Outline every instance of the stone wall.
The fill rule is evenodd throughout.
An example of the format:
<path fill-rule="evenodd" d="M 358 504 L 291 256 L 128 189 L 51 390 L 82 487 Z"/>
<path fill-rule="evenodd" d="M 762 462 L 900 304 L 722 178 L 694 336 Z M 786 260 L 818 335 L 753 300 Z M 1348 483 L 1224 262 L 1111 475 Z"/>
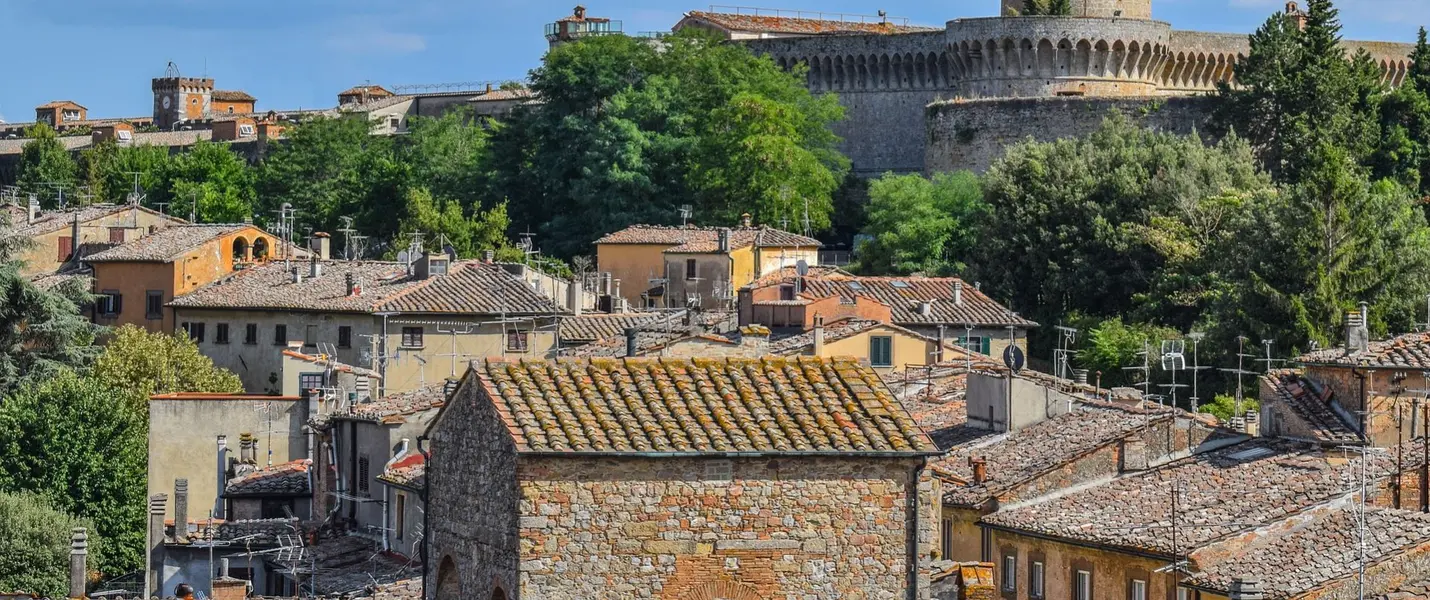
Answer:
<path fill-rule="evenodd" d="M 1046 142 L 1063 138 L 1083 136 L 1095 131 L 1114 108 L 1132 117 L 1146 127 L 1181 134 L 1190 134 L 1204 129 L 1211 112 L 1210 98 L 1202 97 L 1105 99 L 1082 97 L 999 99 L 947 101 L 933 104 L 927 110 L 928 127 L 926 168 L 930 172 L 965 170 L 983 171 L 1004 154 L 1008 146 L 1030 139 Z"/>
<path fill-rule="evenodd" d="M 520 484 L 521 596 L 554 600 L 648 596 L 676 600 L 695 598 L 906 598 L 907 483 L 912 465 L 911 460 L 819 458 L 711 459 L 683 458 L 541 458 L 522 459 L 519 469 Z M 927 560 L 931 546 L 935 500 L 931 481 L 918 481 L 922 597 L 927 597 Z M 469 597 L 487 597 L 487 591 L 468 589 Z"/>

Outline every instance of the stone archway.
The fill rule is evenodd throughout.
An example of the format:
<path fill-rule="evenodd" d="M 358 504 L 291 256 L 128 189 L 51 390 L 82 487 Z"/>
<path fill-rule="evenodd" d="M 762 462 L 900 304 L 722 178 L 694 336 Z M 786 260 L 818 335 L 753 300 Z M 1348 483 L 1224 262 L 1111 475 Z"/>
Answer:
<path fill-rule="evenodd" d="M 466 600 L 462 592 L 459 572 L 452 558 L 447 555 L 442 561 L 437 572 L 437 582 L 435 600 Z"/>
<path fill-rule="evenodd" d="M 682 600 L 762 600 L 753 587 L 743 584 L 728 580 L 723 580 L 716 582 L 706 583 L 695 588 L 683 596 Z"/>

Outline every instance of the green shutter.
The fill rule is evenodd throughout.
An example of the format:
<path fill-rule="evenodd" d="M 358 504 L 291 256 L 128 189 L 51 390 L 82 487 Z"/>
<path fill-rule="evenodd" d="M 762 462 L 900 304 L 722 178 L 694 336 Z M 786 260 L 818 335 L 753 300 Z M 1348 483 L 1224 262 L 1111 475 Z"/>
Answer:
<path fill-rule="evenodd" d="M 982 338 L 981 352 L 986 355 L 990 354 L 991 345 L 991 339 L 986 336 Z"/>

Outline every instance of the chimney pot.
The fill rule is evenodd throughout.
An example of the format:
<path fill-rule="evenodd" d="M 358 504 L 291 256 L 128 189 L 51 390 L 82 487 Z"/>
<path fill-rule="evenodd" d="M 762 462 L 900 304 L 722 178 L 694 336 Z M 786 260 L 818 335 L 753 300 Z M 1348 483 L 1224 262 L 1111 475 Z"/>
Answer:
<path fill-rule="evenodd" d="M 31 193 L 28 198 L 28 212 L 27 223 L 34 223 L 39 217 L 42 211 L 40 205 L 37 195 Z"/>
<path fill-rule="evenodd" d="M 447 378 L 444 383 L 444 397 L 449 399 L 456 390 L 459 383 L 459 380 L 455 378 Z"/>
<path fill-rule="evenodd" d="M 309 278 L 317 278 L 321 276 L 323 267 L 322 263 L 316 254 L 315 254 L 310 262 L 310 269 Z"/>
<path fill-rule="evenodd" d="M 718 250 L 723 253 L 727 253 L 731 251 L 730 230 L 727 228 L 721 228 L 717 233 Z"/>
<path fill-rule="evenodd" d="M 86 597 L 87 567 L 87 530 L 83 527 L 72 528 L 72 547 L 70 557 L 70 572 L 68 597 L 72 599 L 81 599 Z"/>
<path fill-rule="evenodd" d="M 188 540 L 188 483 L 186 478 L 177 478 L 174 483 L 175 498 L 174 511 L 174 539 L 182 544 Z"/>
<path fill-rule="evenodd" d="M 346 294 L 349 296 L 361 295 L 361 291 L 354 274 L 350 272 L 345 274 Z"/>
<path fill-rule="evenodd" d="M 825 323 L 823 315 L 816 314 L 813 319 L 813 355 L 817 357 L 823 355 L 825 340 Z"/>
<path fill-rule="evenodd" d="M 956 280 L 953 287 L 954 301 L 955 305 L 960 306 L 964 305 L 963 292 L 964 283 L 960 280 Z"/>
<path fill-rule="evenodd" d="M 983 485 L 987 480 L 987 466 L 986 459 L 982 458 L 970 458 L 970 463 L 973 473 L 973 481 L 974 485 Z"/>
<path fill-rule="evenodd" d="M 929 316 L 931 313 L 931 302 L 926 300 L 919 302 L 918 309 L 918 313 L 922 316 Z"/>
<path fill-rule="evenodd" d="M 228 454 L 226 436 L 220 434 L 217 438 L 217 479 L 218 487 L 217 489 L 220 495 L 226 487 Z M 214 515 L 217 518 L 224 518 L 224 502 L 220 499 L 216 499 Z"/>
<path fill-rule="evenodd" d="M 625 328 L 626 350 L 626 357 L 635 357 L 638 353 L 638 329 L 634 328 Z"/>
<path fill-rule="evenodd" d="M 1264 596 L 1259 579 L 1238 577 L 1233 579 L 1229 598 L 1232 600 L 1263 600 Z"/>
<path fill-rule="evenodd" d="M 740 218 L 740 223 L 741 227 L 748 228 L 752 227 L 752 217 L 750 213 L 743 213 Z"/>
<path fill-rule="evenodd" d="M 1345 347 L 1347 352 L 1356 352 L 1368 350 L 1369 336 L 1367 320 L 1368 311 L 1366 303 L 1362 303 L 1359 311 L 1350 311 L 1346 314 L 1345 337 Z"/>
<path fill-rule="evenodd" d="M 483 253 L 483 262 L 490 264 L 494 263 L 495 254 L 494 250 L 485 250 Z"/>
<path fill-rule="evenodd" d="M 310 242 L 310 249 L 318 260 L 330 260 L 330 255 L 331 239 L 329 234 L 325 232 L 316 232 Z"/>

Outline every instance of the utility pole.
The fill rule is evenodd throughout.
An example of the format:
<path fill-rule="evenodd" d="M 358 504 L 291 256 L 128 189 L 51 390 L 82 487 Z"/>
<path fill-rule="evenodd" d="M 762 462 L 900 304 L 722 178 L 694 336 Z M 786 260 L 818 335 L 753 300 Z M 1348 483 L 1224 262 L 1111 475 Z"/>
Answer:
<path fill-rule="evenodd" d="M 1150 344 L 1145 338 L 1143 341 L 1143 350 L 1135 354 L 1142 357 L 1142 365 L 1139 367 L 1121 367 L 1126 371 L 1135 371 L 1140 372 L 1143 376 L 1143 383 L 1142 381 L 1143 393 L 1139 408 L 1143 408 L 1147 399 L 1151 397 L 1150 390 L 1151 383 L 1150 380 Z"/>
<path fill-rule="evenodd" d="M 1188 385 L 1176 383 L 1176 372 L 1186 369 L 1185 354 L 1185 343 L 1182 339 L 1175 340 L 1163 340 L 1161 344 L 1161 352 L 1160 359 L 1162 370 L 1167 371 L 1171 374 L 1171 384 L 1160 384 L 1159 387 L 1167 388 L 1171 406 L 1176 407 L 1177 390 Z"/>
<path fill-rule="evenodd" d="M 1191 413 L 1198 413 L 1200 400 L 1198 387 L 1200 376 L 1200 371 L 1212 368 L 1210 367 L 1199 366 L 1198 351 L 1199 342 L 1205 338 L 1205 333 L 1197 331 L 1189 332 L 1186 337 L 1192 341 L 1193 349 L 1193 363 L 1190 369 L 1192 372 L 1192 380 Z"/>

